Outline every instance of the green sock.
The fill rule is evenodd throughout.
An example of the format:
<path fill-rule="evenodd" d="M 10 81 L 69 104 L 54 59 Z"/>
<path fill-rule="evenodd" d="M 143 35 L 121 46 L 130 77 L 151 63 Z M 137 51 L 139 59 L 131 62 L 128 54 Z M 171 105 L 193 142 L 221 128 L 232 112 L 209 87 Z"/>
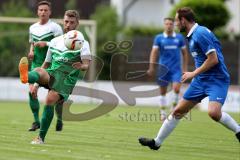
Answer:
<path fill-rule="evenodd" d="M 28 82 L 30 83 L 34 83 L 38 81 L 40 77 L 39 73 L 35 71 L 31 71 L 29 72 L 28 73 Z"/>
<path fill-rule="evenodd" d="M 55 111 L 57 116 L 57 123 L 62 123 L 62 113 L 63 107 L 63 103 L 59 102 L 61 103 L 57 103 L 55 107 Z"/>
<path fill-rule="evenodd" d="M 40 127 L 40 131 L 39 135 L 42 139 L 44 141 L 46 135 L 52 120 L 54 115 L 54 106 L 49 105 L 45 105 L 44 108 L 44 109 L 43 113 Z"/>
<path fill-rule="evenodd" d="M 35 100 L 29 92 L 29 104 L 32 111 L 34 117 L 34 121 L 40 124 L 39 117 L 39 109 L 40 107 L 39 102 L 37 98 Z"/>

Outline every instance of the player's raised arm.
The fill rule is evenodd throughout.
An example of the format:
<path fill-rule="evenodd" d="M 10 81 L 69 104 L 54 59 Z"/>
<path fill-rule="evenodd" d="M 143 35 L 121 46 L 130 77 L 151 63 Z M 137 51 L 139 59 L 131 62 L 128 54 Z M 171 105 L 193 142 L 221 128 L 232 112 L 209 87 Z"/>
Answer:
<path fill-rule="evenodd" d="M 81 62 L 77 62 L 72 64 L 73 68 L 78 69 L 85 71 L 88 70 L 90 63 L 92 59 L 91 53 L 90 50 L 89 42 L 85 40 L 83 45 L 80 57 L 81 57 Z"/>
<path fill-rule="evenodd" d="M 77 62 L 72 64 L 73 68 L 83 70 L 84 71 L 88 69 L 90 64 L 90 60 L 88 59 L 82 59 L 82 62 Z"/>
<path fill-rule="evenodd" d="M 199 75 L 199 74 L 204 72 L 208 70 L 219 63 L 217 56 L 216 51 L 214 51 L 210 52 L 208 55 L 207 53 L 207 58 L 202 65 L 198 68 L 194 70 L 194 72 L 195 76 Z"/>
<path fill-rule="evenodd" d="M 54 35 L 54 37 L 57 37 L 63 34 L 63 33 L 62 29 L 60 25 L 56 23 L 52 23 L 52 31 Z M 41 48 L 44 47 L 49 46 L 50 42 L 46 41 L 39 41 L 35 43 L 34 44 L 35 48 L 36 46 Z"/>
<path fill-rule="evenodd" d="M 52 64 L 49 62 L 44 62 L 41 67 L 42 68 L 46 69 L 47 68 Z"/>
<path fill-rule="evenodd" d="M 48 46 L 48 42 L 46 41 L 39 41 L 35 43 L 34 42 L 34 47 L 38 47 L 42 48 Z"/>
<path fill-rule="evenodd" d="M 192 72 L 185 72 L 182 77 L 182 82 L 184 82 L 193 78 L 200 74 L 205 72 L 207 71 L 214 66 L 218 64 L 218 60 L 217 55 L 215 51 L 210 52 L 208 55 L 207 53 L 207 58 L 202 65 L 198 68 L 197 68 Z"/>

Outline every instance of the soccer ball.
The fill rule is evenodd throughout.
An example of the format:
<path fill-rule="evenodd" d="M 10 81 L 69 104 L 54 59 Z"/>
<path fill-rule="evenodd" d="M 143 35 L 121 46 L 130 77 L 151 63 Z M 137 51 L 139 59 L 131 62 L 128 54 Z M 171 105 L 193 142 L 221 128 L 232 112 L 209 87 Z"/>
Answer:
<path fill-rule="evenodd" d="M 66 47 L 70 50 L 79 50 L 83 47 L 84 41 L 84 37 L 82 33 L 76 30 L 71 30 L 73 31 L 70 31 L 65 34 L 64 35 L 64 43 Z"/>

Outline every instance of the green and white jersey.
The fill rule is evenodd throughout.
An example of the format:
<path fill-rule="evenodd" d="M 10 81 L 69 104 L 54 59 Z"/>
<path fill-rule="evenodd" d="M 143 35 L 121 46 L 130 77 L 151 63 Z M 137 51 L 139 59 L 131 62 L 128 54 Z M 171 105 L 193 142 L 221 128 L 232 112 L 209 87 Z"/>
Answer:
<path fill-rule="evenodd" d="M 62 35 L 63 33 L 61 26 L 58 24 L 49 20 L 47 23 L 42 25 L 38 22 L 30 26 L 29 31 L 29 42 L 32 43 L 40 41 L 44 41 L 49 42 L 55 37 Z M 34 47 L 34 58 L 32 63 L 32 69 L 36 67 L 37 67 L 41 66 L 45 59 L 48 48 L 46 45 L 46 47 L 39 48 L 41 47 Z"/>
<path fill-rule="evenodd" d="M 49 70 L 52 72 L 64 72 L 67 77 L 72 78 L 76 81 L 81 70 L 77 69 L 72 68 L 72 64 L 76 62 L 80 62 L 82 59 L 86 59 L 91 60 L 91 55 L 88 41 L 85 40 L 83 46 L 81 50 L 68 50 L 64 44 L 64 40 L 63 35 L 58 37 L 57 37 L 52 40 L 51 40 L 48 51 L 46 57 L 45 62 L 47 62 L 51 63 L 51 67 L 47 70 Z"/>

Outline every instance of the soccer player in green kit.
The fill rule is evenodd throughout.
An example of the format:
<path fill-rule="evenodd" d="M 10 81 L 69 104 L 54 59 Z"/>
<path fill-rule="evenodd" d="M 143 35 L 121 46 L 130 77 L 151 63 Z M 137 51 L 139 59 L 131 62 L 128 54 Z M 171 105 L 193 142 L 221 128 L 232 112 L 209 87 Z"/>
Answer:
<path fill-rule="evenodd" d="M 30 143 L 35 144 L 43 144 L 49 127 L 53 118 L 54 112 L 54 107 L 58 102 L 63 100 L 67 100 L 73 89 L 77 81 L 81 70 L 87 70 L 89 66 L 91 59 L 91 55 L 88 41 L 84 40 L 81 50 L 68 50 L 64 44 L 64 35 L 55 38 L 51 40 L 47 54 L 46 58 L 41 68 L 37 68 L 32 71 L 28 72 L 28 62 L 26 57 L 23 57 L 20 61 L 19 66 L 20 78 L 23 83 L 33 83 L 38 84 L 41 86 L 46 86 L 50 89 L 46 98 L 43 114 L 41 121 L 41 125 L 40 129 L 39 136 Z M 73 10 L 69 10 L 65 12 L 63 21 L 64 25 L 64 33 L 76 29 L 79 23 L 79 15 L 77 11 Z"/>
<path fill-rule="evenodd" d="M 43 63 L 45 59 L 48 48 L 49 41 L 50 41 L 55 37 L 62 35 L 63 33 L 61 26 L 54 22 L 50 20 L 51 10 L 51 3 L 47 1 L 40 1 L 37 5 L 37 14 L 39 18 L 39 21 L 31 25 L 29 29 L 29 34 L 30 50 L 28 54 L 28 58 L 32 61 L 31 66 L 31 70 L 41 66 Z M 34 117 L 34 121 L 32 124 L 31 128 L 29 128 L 29 131 L 34 131 L 40 128 L 39 113 L 39 109 L 40 107 L 39 102 L 37 96 L 37 89 L 34 89 L 33 84 L 29 84 L 29 104 L 32 111 Z M 60 131 L 62 130 L 62 126 L 63 124 L 61 119 L 62 109 L 62 103 L 59 103 L 55 108 L 57 113 L 58 121 L 57 119 L 56 131 Z"/>

